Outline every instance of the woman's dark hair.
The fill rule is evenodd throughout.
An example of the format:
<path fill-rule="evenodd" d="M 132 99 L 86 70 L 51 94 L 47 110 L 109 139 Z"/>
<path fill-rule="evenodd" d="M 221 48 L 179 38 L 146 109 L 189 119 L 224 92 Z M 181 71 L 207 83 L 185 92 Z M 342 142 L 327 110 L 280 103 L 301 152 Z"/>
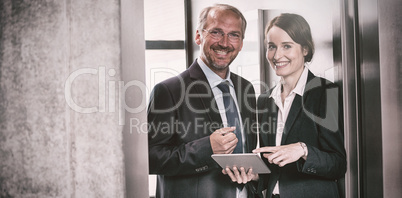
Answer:
<path fill-rule="evenodd" d="M 265 30 L 265 37 L 268 32 L 273 26 L 277 26 L 286 32 L 295 42 L 299 44 L 303 47 L 308 49 L 308 53 L 305 57 L 305 62 L 311 62 L 314 52 L 314 44 L 311 33 L 310 27 L 306 20 L 302 16 L 295 14 L 287 13 L 283 13 L 271 20 Z"/>

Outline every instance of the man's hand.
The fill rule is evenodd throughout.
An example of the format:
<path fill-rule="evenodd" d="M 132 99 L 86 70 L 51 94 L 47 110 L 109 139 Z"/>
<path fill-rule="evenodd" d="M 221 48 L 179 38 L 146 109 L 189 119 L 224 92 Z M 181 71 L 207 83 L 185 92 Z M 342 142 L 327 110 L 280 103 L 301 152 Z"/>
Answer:
<path fill-rule="evenodd" d="M 296 143 L 287 145 L 279 146 L 275 146 L 258 148 L 254 150 L 253 149 L 253 153 L 263 153 L 263 157 L 267 158 L 269 162 L 269 163 L 278 165 L 281 167 L 285 166 L 287 164 L 292 163 L 296 161 L 301 158 L 304 154 L 303 148 L 300 145 L 300 143 Z"/>
<path fill-rule="evenodd" d="M 232 171 L 228 166 L 227 168 L 222 170 L 222 173 L 229 176 L 233 182 L 237 182 L 239 184 L 245 184 L 250 181 L 253 180 L 253 181 L 257 181 L 259 177 L 258 178 L 258 174 L 254 174 L 252 169 L 250 168 L 247 173 L 244 167 L 240 167 L 240 173 L 236 166 L 235 165 L 232 169 Z"/>
<path fill-rule="evenodd" d="M 235 148 L 237 144 L 238 140 L 236 136 L 233 132 L 235 129 L 235 127 L 225 127 L 227 128 L 222 128 L 217 130 L 210 135 L 210 141 L 213 152 L 213 154 L 228 154 L 232 153 Z"/>

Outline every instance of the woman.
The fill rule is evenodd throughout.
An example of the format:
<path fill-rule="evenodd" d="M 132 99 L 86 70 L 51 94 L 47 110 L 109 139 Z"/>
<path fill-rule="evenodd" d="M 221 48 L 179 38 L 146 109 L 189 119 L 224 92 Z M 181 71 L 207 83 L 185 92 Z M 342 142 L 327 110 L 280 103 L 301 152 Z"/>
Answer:
<path fill-rule="evenodd" d="M 260 129 L 260 148 L 254 150 L 253 153 L 262 153 L 263 158 L 271 170 L 272 174 L 264 175 L 259 175 L 259 191 L 267 189 L 266 197 L 279 197 L 283 198 L 312 197 L 339 197 L 337 180 L 343 177 L 346 171 L 346 153 L 344 148 L 342 116 L 342 105 L 338 89 L 336 85 L 313 75 L 304 64 L 311 61 L 314 53 L 314 46 L 309 25 L 304 18 L 296 14 L 283 14 L 271 20 L 265 31 L 267 51 L 266 57 L 277 75 L 281 77 L 281 82 L 275 87 L 258 98 L 258 117 Z"/>

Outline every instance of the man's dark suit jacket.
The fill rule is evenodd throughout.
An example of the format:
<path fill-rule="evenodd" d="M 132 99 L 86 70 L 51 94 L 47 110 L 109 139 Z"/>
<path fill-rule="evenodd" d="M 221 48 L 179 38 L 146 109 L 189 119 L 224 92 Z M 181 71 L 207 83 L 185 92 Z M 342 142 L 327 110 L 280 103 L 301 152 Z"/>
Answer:
<path fill-rule="evenodd" d="M 149 133 L 148 137 L 149 145 L 149 164 L 150 174 L 158 174 L 156 197 L 173 198 L 228 198 L 236 196 L 236 183 L 231 182 L 230 178 L 222 173 L 222 168 L 211 158 L 212 150 L 209 135 L 222 126 L 222 121 L 210 86 L 203 72 L 196 61 L 188 69 L 179 75 L 156 85 L 151 96 L 148 112 Z M 256 114 L 256 100 L 254 90 L 251 83 L 231 72 L 230 76 L 234 86 L 246 136 L 245 152 L 251 152 L 256 146 L 257 139 Z M 250 128 L 254 126 L 254 131 Z"/>
<path fill-rule="evenodd" d="M 343 121 L 342 100 L 340 91 L 336 85 L 321 78 L 316 77 L 309 71 L 308 77 L 303 96 L 296 95 L 291 107 L 285 126 L 282 138 L 281 145 L 286 145 L 298 142 L 304 142 L 308 148 L 308 155 L 307 160 L 300 159 L 294 163 L 288 164 L 281 168 L 279 166 L 268 163 L 265 157 L 264 159 L 273 173 L 261 176 L 259 189 L 267 188 L 267 198 L 271 195 L 277 180 L 279 180 L 280 197 L 283 198 L 320 198 L 339 197 L 337 185 L 337 179 L 344 177 L 346 170 L 346 153 L 344 148 L 343 133 Z M 258 110 L 258 120 L 260 128 L 260 146 L 275 146 L 276 124 L 278 110 L 273 98 L 268 97 L 272 93 L 268 92 L 259 96 L 257 104 Z"/>

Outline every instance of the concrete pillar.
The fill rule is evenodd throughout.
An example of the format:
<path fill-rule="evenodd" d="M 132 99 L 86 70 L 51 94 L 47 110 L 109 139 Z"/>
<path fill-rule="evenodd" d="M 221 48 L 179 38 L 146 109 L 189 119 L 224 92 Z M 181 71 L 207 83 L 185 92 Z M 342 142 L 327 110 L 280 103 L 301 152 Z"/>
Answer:
<path fill-rule="evenodd" d="M 118 84 L 122 80 L 121 53 L 120 0 L 99 0 L 27 1 L 1 0 L 0 5 L 0 197 L 125 197 L 125 177 L 122 133 L 124 128 L 119 122 L 119 99 Z"/>

